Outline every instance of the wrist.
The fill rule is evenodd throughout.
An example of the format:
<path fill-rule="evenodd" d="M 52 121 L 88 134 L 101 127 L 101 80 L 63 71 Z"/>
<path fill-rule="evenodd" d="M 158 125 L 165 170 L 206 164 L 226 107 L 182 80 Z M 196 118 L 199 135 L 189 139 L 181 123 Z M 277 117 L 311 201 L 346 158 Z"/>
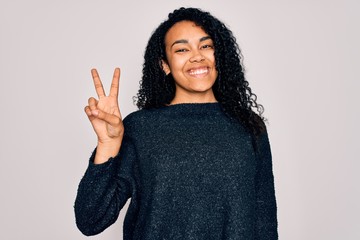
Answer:
<path fill-rule="evenodd" d="M 121 140 L 116 140 L 118 141 L 104 142 L 98 142 L 96 153 L 94 161 L 95 164 L 100 164 L 105 162 L 109 160 L 109 158 L 114 157 L 119 153 L 121 144 Z"/>

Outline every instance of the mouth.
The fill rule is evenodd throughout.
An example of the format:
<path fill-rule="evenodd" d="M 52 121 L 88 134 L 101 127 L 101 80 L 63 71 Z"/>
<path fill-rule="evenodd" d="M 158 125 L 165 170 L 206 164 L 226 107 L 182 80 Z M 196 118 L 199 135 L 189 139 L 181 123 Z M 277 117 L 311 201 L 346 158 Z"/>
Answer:
<path fill-rule="evenodd" d="M 208 67 L 201 67 L 197 68 L 194 68 L 190 69 L 187 71 L 190 76 L 197 77 L 202 77 L 208 74 L 210 70 Z"/>

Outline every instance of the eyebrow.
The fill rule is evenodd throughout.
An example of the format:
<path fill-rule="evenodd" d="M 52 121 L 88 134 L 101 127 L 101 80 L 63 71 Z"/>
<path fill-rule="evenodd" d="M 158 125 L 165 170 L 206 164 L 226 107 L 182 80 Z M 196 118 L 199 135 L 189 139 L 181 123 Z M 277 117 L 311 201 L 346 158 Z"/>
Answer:
<path fill-rule="evenodd" d="M 188 40 L 184 39 L 179 39 L 181 40 L 176 40 L 171 46 L 172 48 L 175 44 L 184 43 L 189 43 Z M 201 38 L 200 38 L 199 42 L 200 42 L 207 40 L 212 38 L 209 36 L 205 36 Z"/>

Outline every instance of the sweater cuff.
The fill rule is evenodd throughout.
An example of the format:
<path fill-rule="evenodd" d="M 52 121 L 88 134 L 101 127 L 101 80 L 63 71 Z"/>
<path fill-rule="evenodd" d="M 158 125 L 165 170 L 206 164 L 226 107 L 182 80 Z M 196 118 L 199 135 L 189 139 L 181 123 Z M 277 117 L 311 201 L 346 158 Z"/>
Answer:
<path fill-rule="evenodd" d="M 95 148 L 90 157 L 87 171 L 88 171 L 89 174 L 94 175 L 103 174 L 101 173 L 106 172 L 108 175 L 111 170 L 111 167 L 112 169 L 114 165 L 116 160 L 118 159 L 118 155 L 114 157 L 110 157 L 106 162 L 98 164 L 95 164 L 94 162 L 97 148 Z"/>

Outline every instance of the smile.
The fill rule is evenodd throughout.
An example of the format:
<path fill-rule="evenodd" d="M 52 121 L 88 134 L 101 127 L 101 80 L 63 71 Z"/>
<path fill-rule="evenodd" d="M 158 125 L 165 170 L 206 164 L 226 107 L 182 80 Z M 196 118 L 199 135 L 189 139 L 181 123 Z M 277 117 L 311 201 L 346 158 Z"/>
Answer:
<path fill-rule="evenodd" d="M 189 75 L 194 76 L 198 76 L 207 75 L 205 74 L 209 73 L 209 69 L 207 67 L 203 67 L 201 68 L 191 69 L 188 71 Z"/>

